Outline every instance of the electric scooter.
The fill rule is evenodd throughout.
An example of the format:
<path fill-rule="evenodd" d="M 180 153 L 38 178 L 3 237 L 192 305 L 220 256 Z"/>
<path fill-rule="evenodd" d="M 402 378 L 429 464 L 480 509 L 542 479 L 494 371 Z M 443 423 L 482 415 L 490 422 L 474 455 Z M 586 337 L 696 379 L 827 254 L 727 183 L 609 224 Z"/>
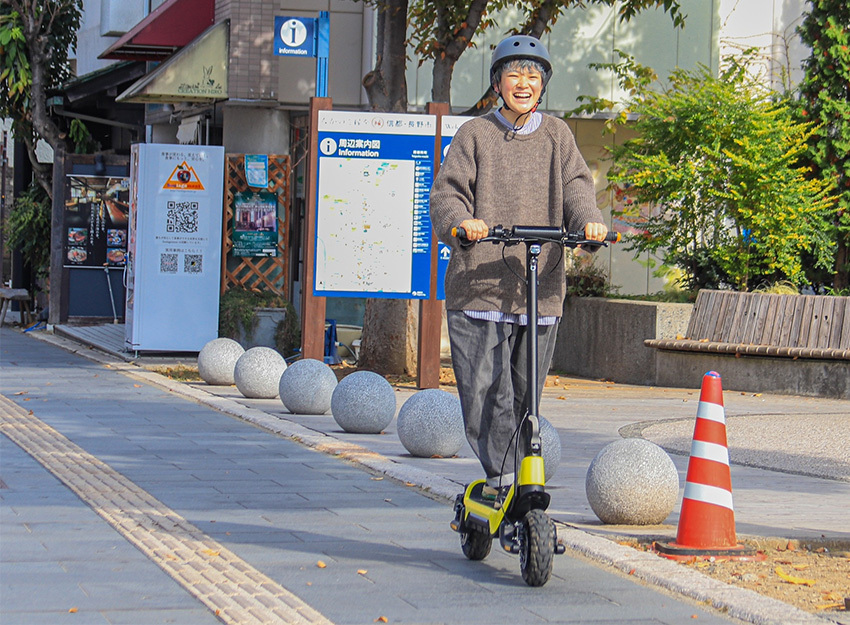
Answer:
<path fill-rule="evenodd" d="M 460 534 L 462 552 L 469 560 L 483 560 L 490 552 L 493 539 L 498 537 L 501 548 L 509 553 L 519 554 L 522 578 L 530 587 L 543 586 L 551 576 L 554 555 L 564 553 L 566 547 L 558 542 L 555 524 L 546 513 L 551 498 L 545 489 L 545 476 L 540 433 L 538 385 L 538 264 L 543 244 L 554 243 L 571 249 L 581 245 L 607 247 L 608 243 L 620 241 L 619 233 L 609 232 L 604 242 L 587 240 L 583 232 L 569 232 L 557 227 L 516 226 L 508 228 L 497 226 L 490 229 L 487 236 L 476 243 L 490 242 L 507 246 L 526 244 L 526 297 L 529 335 L 527 356 L 528 402 L 525 414 L 514 433 L 518 437 L 514 461 L 514 483 L 498 490 L 499 494 L 492 501 L 481 494 L 487 480 L 478 480 L 467 485 L 465 491 L 457 495 L 454 507 L 455 515 L 450 527 Z M 467 241 L 463 228 L 455 228 L 451 234 Z M 520 457 L 523 440 L 526 448 Z"/>

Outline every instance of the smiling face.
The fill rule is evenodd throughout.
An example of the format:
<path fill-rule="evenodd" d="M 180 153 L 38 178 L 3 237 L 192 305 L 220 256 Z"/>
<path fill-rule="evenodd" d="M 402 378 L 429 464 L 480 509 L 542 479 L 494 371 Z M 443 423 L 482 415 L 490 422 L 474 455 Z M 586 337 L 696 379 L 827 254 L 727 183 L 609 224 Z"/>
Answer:
<path fill-rule="evenodd" d="M 516 123 L 517 119 L 530 113 L 536 106 L 542 94 L 543 88 L 543 75 L 534 63 L 513 61 L 509 63 L 502 71 L 494 88 L 504 101 L 503 113 L 510 122 Z"/>

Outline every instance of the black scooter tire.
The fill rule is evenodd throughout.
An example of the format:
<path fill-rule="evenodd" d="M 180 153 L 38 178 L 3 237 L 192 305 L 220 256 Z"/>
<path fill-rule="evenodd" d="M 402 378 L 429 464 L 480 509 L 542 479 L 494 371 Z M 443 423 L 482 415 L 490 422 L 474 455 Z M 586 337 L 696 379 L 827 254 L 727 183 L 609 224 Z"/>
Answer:
<path fill-rule="evenodd" d="M 492 543 L 492 536 L 482 531 L 472 530 L 468 530 L 461 531 L 461 544 L 462 550 L 467 559 L 474 561 L 479 561 L 485 559 L 490 552 Z"/>
<path fill-rule="evenodd" d="M 523 519 L 520 529 L 519 541 L 520 545 L 520 566 L 523 579 L 529 586 L 536 587 L 542 586 L 547 583 L 551 575 L 555 550 L 556 531 L 553 522 L 544 511 L 535 509 L 528 512 Z"/>

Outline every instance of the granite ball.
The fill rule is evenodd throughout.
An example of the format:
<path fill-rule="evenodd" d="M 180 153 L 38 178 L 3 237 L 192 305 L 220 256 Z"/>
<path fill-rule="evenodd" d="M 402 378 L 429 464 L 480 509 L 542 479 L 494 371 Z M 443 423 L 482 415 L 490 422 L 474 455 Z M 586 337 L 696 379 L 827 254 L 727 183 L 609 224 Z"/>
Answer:
<path fill-rule="evenodd" d="M 231 385 L 235 384 L 234 375 L 234 370 L 236 363 L 245 350 L 237 341 L 229 338 L 216 338 L 205 344 L 198 356 L 198 369 L 200 377 L 209 385 Z"/>
<path fill-rule="evenodd" d="M 606 524 L 633 525 L 650 525 L 662 523 L 672 511 L 677 501 L 679 489 L 678 472 L 672 460 L 662 448 L 647 440 L 638 438 L 630 438 L 615 441 L 607 445 L 598 453 L 589 466 L 586 477 L 586 495 L 592 509 L 599 519 Z"/>
<path fill-rule="evenodd" d="M 317 415 L 324 414 L 331 408 L 331 397 L 337 385 L 336 374 L 328 365 L 321 361 L 314 359 L 304 359 L 296 361 L 287 367 L 279 379 L 279 396 L 283 404 L 290 413 L 297 414 Z"/>
<path fill-rule="evenodd" d="M 237 388 L 246 398 L 265 399 L 272 399 L 278 396 L 280 378 L 287 366 L 283 356 L 273 349 L 268 347 L 258 346 L 249 349 L 238 359 L 234 369 L 234 380 Z"/>
<path fill-rule="evenodd" d="M 545 479 L 547 483 L 552 479 L 556 472 L 561 460 L 562 448 L 561 441 L 557 430 L 545 417 L 539 417 L 540 425 L 540 431 Z"/>
<path fill-rule="evenodd" d="M 451 457 L 457 453 L 466 440 L 462 411 L 459 398 L 451 393 L 437 389 L 427 389 L 418 392 L 407 399 L 399 411 L 397 422 L 397 433 L 402 444 L 411 455 L 418 457 Z"/>
<path fill-rule="evenodd" d="M 381 433 L 389 424 L 395 415 L 396 403 L 395 392 L 389 382 L 377 373 L 366 371 L 358 371 L 347 376 L 340 381 L 333 392 L 331 400 L 331 407 L 333 418 L 344 431 L 352 433 Z"/>

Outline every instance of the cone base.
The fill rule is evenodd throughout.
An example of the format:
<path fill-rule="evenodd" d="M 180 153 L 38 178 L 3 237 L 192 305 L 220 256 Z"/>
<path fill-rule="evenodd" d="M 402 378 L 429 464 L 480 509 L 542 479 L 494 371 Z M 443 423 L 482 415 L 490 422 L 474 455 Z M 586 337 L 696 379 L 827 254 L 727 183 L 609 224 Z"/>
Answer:
<path fill-rule="evenodd" d="M 767 559 L 765 554 L 751 547 L 739 544 L 731 547 L 713 548 L 701 548 L 691 547 L 675 543 L 665 543 L 655 541 L 653 545 L 653 550 L 663 557 L 675 560 L 734 560 L 759 561 Z"/>

